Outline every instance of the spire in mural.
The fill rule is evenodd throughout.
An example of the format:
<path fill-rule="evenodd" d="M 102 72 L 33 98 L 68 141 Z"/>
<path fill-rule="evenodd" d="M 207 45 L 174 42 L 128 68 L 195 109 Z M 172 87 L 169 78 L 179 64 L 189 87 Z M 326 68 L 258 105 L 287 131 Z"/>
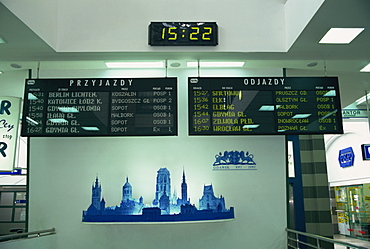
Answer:
<path fill-rule="evenodd" d="M 98 209 L 100 209 L 101 193 L 101 186 L 98 179 L 98 176 L 96 176 L 95 185 L 93 183 L 92 190 L 92 205 Z"/>
<path fill-rule="evenodd" d="M 178 199 L 177 203 L 179 206 L 187 204 L 190 204 L 190 200 L 188 200 L 187 184 L 186 182 L 185 171 L 183 170 L 182 180 L 181 187 L 181 199 Z"/>

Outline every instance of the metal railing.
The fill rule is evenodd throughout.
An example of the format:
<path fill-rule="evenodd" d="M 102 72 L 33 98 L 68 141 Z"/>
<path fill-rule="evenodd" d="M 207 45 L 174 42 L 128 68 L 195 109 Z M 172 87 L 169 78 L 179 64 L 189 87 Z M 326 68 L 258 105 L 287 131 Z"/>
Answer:
<path fill-rule="evenodd" d="M 31 238 L 38 237 L 55 234 L 55 228 L 51 228 L 51 229 L 40 230 L 31 232 L 23 233 L 18 233 L 6 235 L 0 236 L 0 242 L 5 241 L 16 239 L 25 238 Z"/>
<path fill-rule="evenodd" d="M 319 249 L 334 248 L 335 245 L 339 245 L 344 246 L 348 249 L 370 249 L 367 247 L 365 247 L 352 244 L 345 242 L 332 239 L 321 236 L 298 231 L 290 229 L 286 229 L 287 233 L 288 244 L 287 248 L 289 249 L 294 248 L 294 249 L 305 248 L 309 249 L 312 248 Z"/>

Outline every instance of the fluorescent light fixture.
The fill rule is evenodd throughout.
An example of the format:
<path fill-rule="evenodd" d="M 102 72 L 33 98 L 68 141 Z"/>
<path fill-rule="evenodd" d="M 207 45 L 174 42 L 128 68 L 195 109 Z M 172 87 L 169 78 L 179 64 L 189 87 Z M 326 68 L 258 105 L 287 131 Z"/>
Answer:
<path fill-rule="evenodd" d="M 295 115 L 291 118 L 296 118 L 294 119 L 301 118 L 306 118 L 312 115 L 310 114 L 297 114 Z"/>
<path fill-rule="evenodd" d="M 259 110 L 260 111 L 274 111 L 275 109 L 275 107 L 270 105 L 262 105 Z"/>
<path fill-rule="evenodd" d="M 38 125 L 39 123 L 38 122 L 34 120 L 29 117 L 26 117 L 26 121 L 32 125 Z"/>
<path fill-rule="evenodd" d="M 37 100 L 38 99 L 34 94 L 30 93 L 28 93 L 28 100 Z"/>
<path fill-rule="evenodd" d="M 370 93 L 368 93 L 368 94 L 362 97 L 355 101 L 357 106 L 358 105 L 359 105 L 363 103 L 368 99 L 370 99 Z"/>
<path fill-rule="evenodd" d="M 206 62 L 203 61 L 199 62 L 199 67 L 201 67 L 205 68 L 205 67 L 209 68 L 226 67 L 243 67 L 245 63 L 246 62 L 240 61 L 226 61 L 222 62 L 220 61 Z M 187 67 L 198 67 L 198 62 L 187 62 Z"/>
<path fill-rule="evenodd" d="M 331 28 L 318 43 L 335 44 L 348 44 L 364 30 L 364 28 Z"/>
<path fill-rule="evenodd" d="M 79 112 L 76 108 L 72 107 L 58 107 L 59 111 L 63 112 L 64 113 L 79 113 Z"/>
<path fill-rule="evenodd" d="M 321 119 L 325 119 L 337 112 L 337 110 L 334 111 L 320 118 Z"/>
<path fill-rule="evenodd" d="M 187 67 L 198 67 L 198 62 L 187 62 Z"/>
<path fill-rule="evenodd" d="M 67 123 L 69 122 L 65 119 L 61 118 L 57 119 L 47 119 L 50 121 L 54 123 Z"/>
<path fill-rule="evenodd" d="M 97 127 L 83 127 L 81 128 L 87 131 L 99 131 L 99 128 Z"/>
<path fill-rule="evenodd" d="M 369 64 L 360 70 L 360 72 L 370 72 L 370 62 Z"/>
<path fill-rule="evenodd" d="M 247 128 L 254 129 L 259 127 L 261 125 L 257 124 L 253 124 L 255 125 L 244 125 L 243 128 Z"/>
<path fill-rule="evenodd" d="M 152 61 L 148 62 L 107 62 L 105 63 L 108 68 L 164 68 L 164 61 Z"/>
<path fill-rule="evenodd" d="M 327 97 L 331 97 L 336 96 L 336 91 L 334 90 L 330 90 L 330 91 L 323 95 L 323 96 Z"/>

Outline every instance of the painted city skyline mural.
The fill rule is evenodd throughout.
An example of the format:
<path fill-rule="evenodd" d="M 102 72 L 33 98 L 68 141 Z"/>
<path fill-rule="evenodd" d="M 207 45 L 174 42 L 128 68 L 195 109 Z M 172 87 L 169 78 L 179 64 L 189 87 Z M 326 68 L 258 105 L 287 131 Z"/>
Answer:
<path fill-rule="evenodd" d="M 106 207 L 106 202 L 102 195 L 102 185 L 97 176 L 92 186 L 91 199 L 91 203 L 87 209 L 83 211 L 82 222 L 176 222 L 193 221 L 234 219 L 234 208 L 227 209 L 224 198 L 221 194 L 220 198 L 215 196 L 212 184 L 203 186 L 203 194 L 199 200 L 198 207 L 190 202 L 190 198 L 188 198 L 188 188 L 186 180 L 185 170 L 182 171 L 181 194 L 178 198 L 176 191 L 171 192 L 171 184 L 170 171 L 166 168 L 160 168 L 157 172 L 154 199 L 149 203 L 145 203 L 142 195 L 138 199 L 132 198 L 133 186 L 130 184 L 128 176 L 122 188 L 122 197 L 119 205 Z"/>

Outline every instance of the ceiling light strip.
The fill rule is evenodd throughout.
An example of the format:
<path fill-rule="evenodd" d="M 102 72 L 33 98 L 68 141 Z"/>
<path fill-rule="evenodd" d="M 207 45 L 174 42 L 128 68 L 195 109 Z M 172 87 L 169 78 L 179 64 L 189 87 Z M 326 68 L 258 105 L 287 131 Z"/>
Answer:
<path fill-rule="evenodd" d="M 0 44 L 5 43 L 7 42 L 1 37 L 0 38 Z"/>
<path fill-rule="evenodd" d="M 364 29 L 365 28 L 331 28 L 324 36 L 319 42 L 319 43 L 324 44 L 348 44 L 352 42 Z"/>
<path fill-rule="evenodd" d="M 360 70 L 360 72 L 370 72 L 370 62 L 369 64 L 365 66 L 365 67 Z"/>
<path fill-rule="evenodd" d="M 199 61 L 201 62 L 194 61 L 190 61 L 192 62 L 187 62 L 187 67 L 193 67 L 191 68 L 198 67 L 207 68 L 211 68 L 230 67 L 243 67 L 245 63 L 246 62 L 240 61 L 208 61 L 210 62 L 204 61 Z"/>
<path fill-rule="evenodd" d="M 105 63 L 108 68 L 164 68 L 165 66 L 165 65 L 164 61 L 150 61 L 146 62 L 107 62 Z"/>

